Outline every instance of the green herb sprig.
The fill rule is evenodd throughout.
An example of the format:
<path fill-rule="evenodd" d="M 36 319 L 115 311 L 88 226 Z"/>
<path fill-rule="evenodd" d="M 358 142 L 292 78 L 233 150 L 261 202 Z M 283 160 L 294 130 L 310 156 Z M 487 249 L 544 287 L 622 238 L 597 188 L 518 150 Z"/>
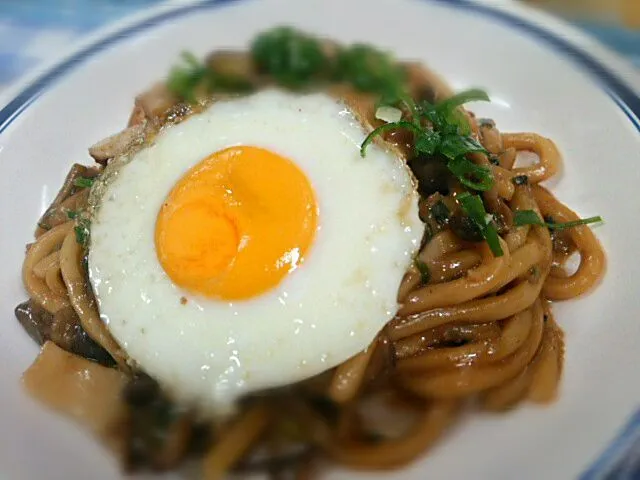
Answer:
<path fill-rule="evenodd" d="M 86 247 L 88 244 L 90 232 L 90 221 L 87 219 L 78 219 L 74 228 L 77 243 L 78 243 L 84 247 Z"/>
<path fill-rule="evenodd" d="M 253 42 L 250 49 L 250 57 L 258 72 L 271 78 L 278 84 L 288 88 L 300 89 L 319 82 L 344 82 L 363 92 L 375 93 L 381 96 L 386 104 L 394 104 L 404 99 L 403 89 L 406 78 L 406 71 L 390 54 L 368 45 L 357 44 L 345 47 L 334 45 L 327 48 L 317 38 L 290 27 L 275 27 L 258 35 Z M 214 91 L 243 92 L 251 89 L 251 83 L 246 79 L 222 75 L 214 70 L 212 66 L 201 62 L 192 53 L 186 52 L 182 54 L 182 64 L 171 70 L 167 83 L 169 90 L 184 101 L 195 104 L 199 90 L 209 94 Z M 332 54 L 327 52 L 333 48 Z"/>
<path fill-rule="evenodd" d="M 290 27 L 278 27 L 264 32 L 256 37 L 251 47 L 251 55 L 259 70 L 272 76 L 279 83 L 290 88 L 299 88 L 307 84 L 313 79 L 327 72 L 329 60 L 318 40 L 304 33 Z"/>
<path fill-rule="evenodd" d="M 75 187 L 84 188 L 91 188 L 95 180 L 94 178 L 82 177 L 78 177 L 76 178 L 75 178 L 73 183 Z"/>
<path fill-rule="evenodd" d="M 182 57 L 182 65 L 174 67 L 171 71 L 167 83 L 167 88 L 174 94 L 180 98 L 192 104 L 197 102 L 197 93 L 202 90 L 206 93 L 211 93 L 215 91 L 228 92 L 249 92 L 252 88 L 251 83 L 246 79 L 239 77 L 222 74 L 201 62 L 191 52 L 183 52 Z"/>
<path fill-rule="evenodd" d="M 479 195 L 470 194 L 466 191 L 456 196 L 456 198 L 463 210 L 472 220 L 478 228 L 482 236 L 486 241 L 492 252 L 495 257 L 503 256 L 504 253 L 501 246 L 496 225 L 492 217 L 488 215 L 484 207 L 482 200 Z"/>
<path fill-rule="evenodd" d="M 339 50 L 334 70 L 334 80 L 348 83 L 359 91 L 376 93 L 382 96 L 386 104 L 392 104 L 401 100 L 403 87 L 405 80 L 405 72 L 391 55 L 368 45 L 357 44 Z"/>
<path fill-rule="evenodd" d="M 414 147 L 417 154 L 440 155 L 447 160 L 447 166 L 463 185 L 471 189 L 479 191 L 488 191 L 493 185 L 494 181 L 492 173 L 489 168 L 475 164 L 465 156 L 470 153 L 488 153 L 476 139 L 471 136 L 471 130 L 468 122 L 458 107 L 469 101 L 489 101 L 488 95 L 482 90 L 473 89 L 458 94 L 435 105 L 422 101 L 418 106 L 411 102 L 404 100 L 410 111 L 411 118 L 385 124 L 373 130 L 364 140 L 360 150 L 361 156 L 366 156 L 366 150 L 376 137 L 390 131 L 400 129 L 410 130 L 414 135 Z"/>
<path fill-rule="evenodd" d="M 559 223 L 553 222 L 545 222 L 534 210 L 519 210 L 514 212 L 513 222 L 515 226 L 522 226 L 529 225 L 544 226 L 552 230 L 562 230 L 582 225 L 585 225 L 604 222 L 601 216 L 595 216 L 568 222 Z"/>

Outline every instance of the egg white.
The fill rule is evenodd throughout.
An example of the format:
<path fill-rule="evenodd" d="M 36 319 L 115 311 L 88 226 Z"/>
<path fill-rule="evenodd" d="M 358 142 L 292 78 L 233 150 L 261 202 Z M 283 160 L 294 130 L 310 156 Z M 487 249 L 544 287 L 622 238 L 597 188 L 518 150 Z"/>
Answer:
<path fill-rule="evenodd" d="M 217 414 L 228 412 L 240 395 L 292 383 L 325 371 L 364 349 L 397 310 L 396 297 L 398 285 L 418 245 L 423 228 L 417 214 L 417 196 L 410 173 L 401 158 L 372 144 L 365 159 L 358 152 L 367 132 L 344 105 L 323 93 L 300 95 L 270 89 L 246 97 L 222 101 L 161 132 L 152 144 L 132 155 L 102 188 L 104 192 L 92 219 L 89 255 L 89 274 L 103 320 L 131 359 L 179 400 Z M 316 237 L 303 265 L 288 275 L 277 287 L 249 301 L 227 302 L 194 295 L 173 284 L 158 262 L 154 242 L 156 216 L 168 192 L 188 169 L 215 151 L 234 145 L 250 145 L 266 148 L 295 162 L 312 183 L 319 205 L 319 223 Z"/>

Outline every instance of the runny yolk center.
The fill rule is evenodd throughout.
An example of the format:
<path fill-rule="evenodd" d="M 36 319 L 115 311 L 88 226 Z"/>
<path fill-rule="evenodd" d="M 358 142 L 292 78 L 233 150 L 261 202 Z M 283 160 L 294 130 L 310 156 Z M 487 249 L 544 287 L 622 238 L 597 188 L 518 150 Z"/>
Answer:
<path fill-rule="evenodd" d="M 156 222 L 155 239 L 157 256 L 163 268 L 175 284 L 193 292 L 212 297 L 231 300 L 254 297 L 278 285 L 286 275 L 300 265 L 313 241 L 317 225 L 318 208 L 312 186 L 303 172 L 290 160 L 262 148 L 240 145 L 215 152 L 190 169 L 174 186 L 160 209 Z"/>

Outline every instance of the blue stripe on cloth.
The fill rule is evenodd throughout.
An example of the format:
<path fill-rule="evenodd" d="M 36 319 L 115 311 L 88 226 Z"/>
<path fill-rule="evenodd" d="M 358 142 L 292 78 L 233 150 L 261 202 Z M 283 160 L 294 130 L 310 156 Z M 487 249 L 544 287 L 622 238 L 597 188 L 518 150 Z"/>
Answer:
<path fill-rule="evenodd" d="M 145 7 L 160 3 L 160 0 L 0 0 L 0 19 L 9 20 L 13 23 L 27 27 L 43 29 L 51 27 L 75 29 L 83 32 L 111 22 L 116 21 L 133 12 L 141 10 Z"/>
<path fill-rule="evenodd" d="M 0 69 L 0 84 L 7 84 L 19 78 L 23 73 L 25 71 L 34 66 L 39 61 L 26 57 L 22 57 L 9 53 L 0 52 L 0 65 L 3 65 Z"/>
<path fill-rule="evenodd" d="M 603 43 L 627 58 L 637 66 L 640 67 L 640 29 L 636 30 L 629 29 L 611 25 L 603 25 L 595 23 L 580 23 L 577 25 L 599 39 Z"/>

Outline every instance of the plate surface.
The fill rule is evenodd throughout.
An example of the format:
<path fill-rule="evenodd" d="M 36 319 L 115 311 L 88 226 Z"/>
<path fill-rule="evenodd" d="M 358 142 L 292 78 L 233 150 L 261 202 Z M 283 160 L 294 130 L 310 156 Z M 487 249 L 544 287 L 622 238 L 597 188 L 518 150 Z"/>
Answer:
<path fill-rule="evenodd" d="M 556 306 L 557 318 L 566 332 L 566 363 L 559 401 L 550 407 L 525 406 L 505 415 L 476 414 L 464 419 L 421 461 L 404 470 L 387 474 L 383 478 L 412 479 L 434 478 L 563 479 L 576 477 L 593 461 L 640 404 L 640 384 L 637 380 L 640 332 L 639 262 L 634 259 L 640 231 L 637 214 L 640 209 L 638 155 L 640 144 L 639 123 L 632 110 L 640 111 L 640 82 L 629 67 L 594 42 L 556 20 L 503 1 L 503 7 L 483 6 L 463 0 L 315 0 L 300 2 L 281 0 L 230 0 L 194 6 L 163 7 L 101 33 L 50 68 L 17 87 L 4 101 L 8 106 L 0 112 L 0 265 L 0 307 L 5 323 L 0 332 L 0 438 L 0 477 L 9 479 L 70 478 L 118 479 L 118 466 L 101 446 L 79 427 L 37 405 L 20 389 L 20 376 L 34 358 L 38 350 L 13 318 L 13 306 L 26 297 L 19 278 L 24 246 L 30 240 L 36 219 L 54 197 L 70 163 L 90 163 L 86 147 L 125 125 L 135 95 L 166 74 L 182 50 L 188 49 L 199 55 L 216 48 L 244 47 L 257 31 L 284 22 L 347 42 L 364 41 L 386 48 L 402 58 L 414 58 L 426 62 L 458 88 L 477 86 L 487 88 L 494 102 L 473 109 L 480 115 L 494 118 L 503 131 L 534 131 L 555 139 L 565 158 L 563 174 L 551 184 L 555 193 L 583 216 L 601 214 L 607 222 L 596 231 L 608 253 L 609 269 L 603 283 L 590 296 Z M 327 478 L 374 478 L 369 475 L 332 472 Z"/>

